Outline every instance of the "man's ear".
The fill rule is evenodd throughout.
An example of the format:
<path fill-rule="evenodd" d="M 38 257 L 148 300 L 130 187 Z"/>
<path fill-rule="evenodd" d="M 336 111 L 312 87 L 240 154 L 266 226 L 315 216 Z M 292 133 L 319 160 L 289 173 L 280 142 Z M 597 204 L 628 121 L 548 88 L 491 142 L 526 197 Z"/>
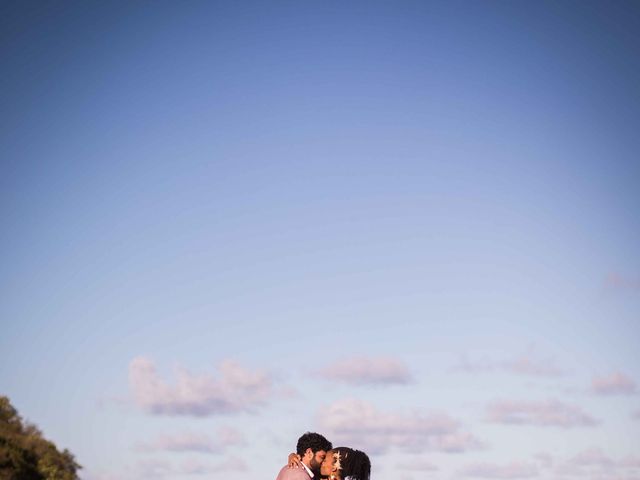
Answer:
<path fill-rule="evenodd" d="M 311 448 L 307 448 L 307 449 L 304 454 L 304 458 L 305 457 L 313 458 L 313 452 Z"/>

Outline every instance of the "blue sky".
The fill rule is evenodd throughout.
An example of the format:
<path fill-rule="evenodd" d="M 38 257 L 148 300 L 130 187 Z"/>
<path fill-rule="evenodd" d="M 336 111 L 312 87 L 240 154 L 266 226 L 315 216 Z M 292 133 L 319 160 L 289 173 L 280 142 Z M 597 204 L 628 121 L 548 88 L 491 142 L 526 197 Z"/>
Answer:
<path fill-rule="evenodd" d="M 315 429 L 333 440 L 371 453 L 374 480 L 434 478 L 640 479 L 640 416 L 638 355 L 640 296 L 639 138 L 640 112 L 640 7 L 632 2 L 152 2 L 149 3 L 23 2 L 0 6 L 0 221 L 0 386 L 23 416 L 40 426 L 48 437 L 76 454 L 87 480 L 162 478 L 273 477 L 302 432 Z"/>

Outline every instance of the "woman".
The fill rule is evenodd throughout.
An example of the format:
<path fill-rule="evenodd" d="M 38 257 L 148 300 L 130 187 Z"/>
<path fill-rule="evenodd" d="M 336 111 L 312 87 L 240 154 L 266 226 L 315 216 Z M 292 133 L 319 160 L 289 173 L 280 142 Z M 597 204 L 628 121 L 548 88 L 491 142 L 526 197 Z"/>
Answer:
<path fill-rule="evenodd" d="M 320 468 L 320 473 L 322 478 L 330 480 L 370 480 L 371 464 L 369 458 L 364 452 L 347 447 L 338 447 L 327 452 L 326 456 Z M 289 455 L 288 462 L 291 467 L 298 466 L 300 461 L 300 457 L 293 453 Z"/>
<path fill-rule="evenodd" d="M 328 452 L 321 466 L 321 475 L 331 480 L 370 480 L 371 463 L 368 457 L 364 452 L 346 447 L 337 447 Z"/>

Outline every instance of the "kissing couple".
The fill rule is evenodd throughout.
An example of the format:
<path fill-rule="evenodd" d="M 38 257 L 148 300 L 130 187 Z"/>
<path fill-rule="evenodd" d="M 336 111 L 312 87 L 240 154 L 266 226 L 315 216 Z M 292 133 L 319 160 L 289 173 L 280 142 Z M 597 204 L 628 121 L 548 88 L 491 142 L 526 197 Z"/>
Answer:
<path fill-rule="evenodd" d="M 323 479 L 330 480 L 370 480 L 371 463 L 368 456 L 362 451 L 346 447 L 339 447 L 333 448 L 332 443 L 319 433 L 307 432 L 298 439 L 295 453 L 289 455 L 288 464 L 281 468 L 276 480 L 319 480 Z"/>

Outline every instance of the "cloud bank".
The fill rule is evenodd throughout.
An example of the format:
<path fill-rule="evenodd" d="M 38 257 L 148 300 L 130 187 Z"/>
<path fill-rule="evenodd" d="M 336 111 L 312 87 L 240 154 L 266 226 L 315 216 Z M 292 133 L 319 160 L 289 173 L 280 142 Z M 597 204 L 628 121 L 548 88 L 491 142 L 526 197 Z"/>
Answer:
<path fill-rule="evenodd" d="M 600 448 L 594 447 L 582 451 L 570 458 L 562 462 L 555 471 L 556 474 L 575 478 L 592 478 L 606 480 L 615 480 L 619 479 L 628 480 L 636 480 L 640 479 L 640 457 L 635 457 L 631 456 L 622 458 L 613 458 L 609 456 Z"/>
<path fill-rule="evenodd" d="M 397 465 L 398 470 L 402 470 L 420 472 L 435 472 L 440 469 L 434 463 L 418 459 L 417 460 L 405 461 Z"/>
<path fill-rule="evenodd" d="M 322 379 L 340 382 L 352 385 L 381 385 L 406 384 L 411 381 L 411 376 L 408 369 L 403 363 L 396 359 L 388 357 L 355 357 L 338 361 L 319 371 L 318 374 Z"/>
<path fill-rule="evenodd" d="M 516 357 L 502 360 L 486 359 L 488 358 L 470 360 L 464 356 L 454 370 L 467 373 L 503 372 L 521 376 L 544 377 L 557 377 L 565 375 L 566 371 L 558 365 L 554 359 L 550 358 L 540 358 L 531 351 Z"/>
<path fill-rule="evenodd" d="M 586 479 L 595 480 L 640 480 L 640 457 L 630 456 L 619 458 L 610 457 L 600 448 L 592 447 L 565 458 L 554 458 L 551 454 L 544 453 L 536 455 L 533 462 L 513 462 L 501 465 L 488 463 L 479 463 L 468 465 L 459 472 L 459 476 L 489 479 L 521 479 L 532 478 L 578 480 Z"/>
<path fill-rule="evenodd" d="M 173 435 L 161 435 L 155 441 L 138 444 L 136 450 L 142 452 L 155 452 L 159 451 L 182 452 L 219 453 L 221 449 L 211 438 L 204 434 L 188 433 Z"/>
<path fill-rule="evenodd" d="M 232 456 L 216 464 L 206 464 L 194 459 L 187 459 L 178 464 L 175 464 L 163 459 L 151 459 L 139 461 L 135 466 L 133 475 L 124 478 L 147 479 L 167 479 L 179 477 L 186 475 L 189 476 L 217 476 L 222 473 L 248 472 L 248 466 L 246 462 L 240 458 Z"/>
<path fill-rule="evenodd" d="M 153 441 L 140 443 L 136 447 L 136 451 L 148 453 L 162 451 L 175 452 L 193 452 L 214 454 L 223 452 L 226 448 L 234 446 L 241 446 L 246 444 L 243 434 L 239 431 L 230 427 L 219 428 L 215 439 L 205 434 L 189 432 L 171 435 L 161 435 Z"/>
<path fill-rule="evenodd" d="M 194 375 L 184 369 L 178 369 L 176 384 L 171 386 L 160 378 L 152 361 L 144 357 L 137 357 L 132 360 L 129 366 L 129 382 L 136 404 L 149 413 L 160 415 L 188 415 L 201 417 L 211 415 L 253 411 L 257 407 L 265 404 L 271 395 L 272 381 L 265 372 L 252 372 L 231 361 L 223 361 L 219 368 L 219 374 L 217 378 L 211 375 Z"/>
<path fill-rule="evenodd" d="M 517 479 L 537 477 L 539 473 L 537 467 L 533 464 L 518 462 L 513 462 L 505 465 L 500 465 L 484 463 L 478 463 L 469 465 L 462 470 L 461 474 L 466 477 L 490 479 Z"/>
<path fill-rule="evenodd" d="M 462 431 L 457 421 L 445 414 L 433 414 L 425 416 L 415 412 L 405 414 L 381 412 L 369 403 L 354 399 L 346 399 L 334 403 L 321 409 L 318 413 L 318 422 L 324 432 L 336 443 L 346 444 L 373 454 L 383 453 L 392 448 L 408 452 L 436 451 L 447 452 L 461 452 L 480 447 L 481 443 L 470 433 Z"/>
<path fill-rule="evenodd" d="M 620 372 L 615 372 L 607 376 L 599 377 L 594 377 L 592 381 L 592 392 L 599 395 L 633 395 L 636 391 L 636 384 L 632 379 Z"/>
<path fill-rule="evenodd" d="M 598 422 L 577 406 L 562 403 L 556 400 L 550 400 L 545 402 L 534 402 L 500 401 L 490 404 L 487 409 L 487 417 L 488 421 L 495 423 L 518 425 L 532 425 L 546 427 L 558 427 L 565 428 L 594 426 Z"/>

